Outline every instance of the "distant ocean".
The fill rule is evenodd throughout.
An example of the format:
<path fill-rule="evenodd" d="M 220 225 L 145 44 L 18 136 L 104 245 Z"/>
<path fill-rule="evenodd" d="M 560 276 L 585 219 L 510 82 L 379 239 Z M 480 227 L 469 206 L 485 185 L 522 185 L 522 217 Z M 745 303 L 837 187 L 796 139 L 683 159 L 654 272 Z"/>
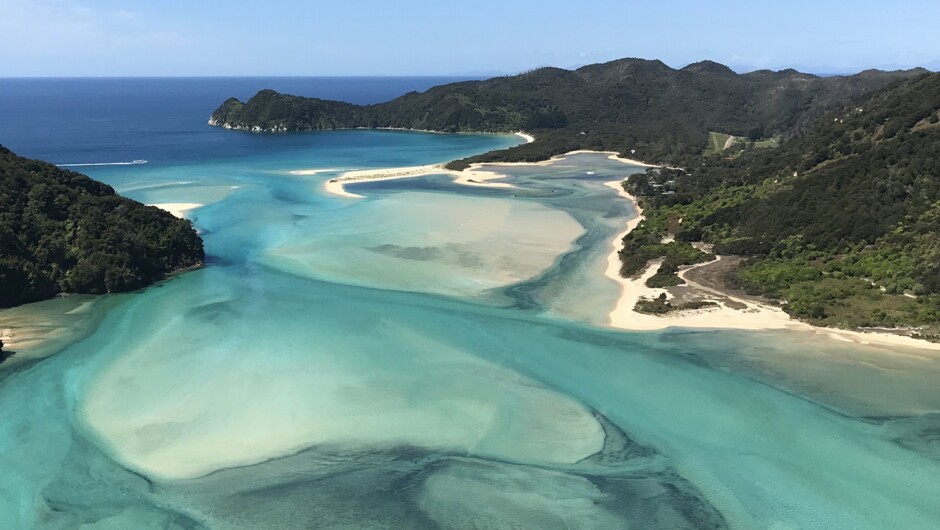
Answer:
<path fill-rule="evenodd" d="M 261 89 L 269 88 L 284 93 L 364 104 L 387 101 L 411 91 L 423 91 L 436 85 L 468 79 L 452 77 L 223 77 L 219 78 L 0 78 L 0 143 L 19 154 L 60 164 L 110 163 L 167 158 L 197 160 L 205 156 L 203 149 L 206 142 L 226 136 L 221 130 L 204 127 L 211 113 L 226 99 L 233 96 L 245 101 Z"/>

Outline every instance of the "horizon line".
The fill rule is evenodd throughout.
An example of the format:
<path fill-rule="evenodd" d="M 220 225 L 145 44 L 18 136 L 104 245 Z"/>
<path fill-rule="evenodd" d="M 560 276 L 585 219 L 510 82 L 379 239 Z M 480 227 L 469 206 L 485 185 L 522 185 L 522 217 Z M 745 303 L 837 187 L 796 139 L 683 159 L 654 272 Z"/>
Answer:
<path fill-rule="evenodd" d="M 694 61 L 682 66 L 672 66 L 662 60 L 631 57 L 625 57 L 602 62 L 571 65 L 563 67 L 543 64 L 535 67 L 514 71 L 477 71 L 442 73 L 423 73 L 419 74 L 401 73 L 308 74 L 269 74 L 265 73 L 251 74 L 163 74 L 67 75 L 42 74 L 38 75 L 0 75 L 0 79 L 6 80 L 53 79 L 222 79 L 245 78 L 451 78 L 484 79 L 517 75 L 545 68 L 557 68 L 570 71 L 574 71 L 586 66 L 599 65 L 627 59 L 634 59 L 646 61 L 658 61 L 670 68 L 677 70 L 702 62 L 712 62 L 725 66 L 740 75 L 760 71 L 775 71 L 795 70 L 801 73 L 822 76 L 848 76 L 871 70 L 887 72 L 921 69 L 937 73 L 937 61 L 916 65 L 885 65 L 843 68 L 832 66 L 823 66 L 808 68 L 804 65 L 762 67 L 738 65 L 729 65 L 709 59 Z"/>

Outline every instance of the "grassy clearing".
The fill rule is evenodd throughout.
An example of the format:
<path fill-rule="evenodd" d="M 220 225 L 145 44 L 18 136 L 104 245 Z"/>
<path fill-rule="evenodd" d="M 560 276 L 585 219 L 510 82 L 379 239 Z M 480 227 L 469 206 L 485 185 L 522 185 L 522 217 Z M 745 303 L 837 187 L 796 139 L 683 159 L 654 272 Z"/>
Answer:
<path fill-rule="evenodd" d="M 704 152 L 705 156 L 723 151 L 726 143 L 730 135 L 723 133 L 711 131 L 709 133 L 708 144 Z"/>
<path fill-rule="evenodd" d="M 775 148 L 780 146 L 778 138 L 766 138 L 757 141 L 753 144 L 755 148 Z"/>

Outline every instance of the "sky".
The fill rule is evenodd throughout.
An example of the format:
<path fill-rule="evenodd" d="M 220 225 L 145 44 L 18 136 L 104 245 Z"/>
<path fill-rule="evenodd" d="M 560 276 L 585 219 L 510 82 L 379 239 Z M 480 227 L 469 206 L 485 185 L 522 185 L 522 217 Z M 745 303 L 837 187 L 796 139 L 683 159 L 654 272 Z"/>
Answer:
<path fill-rule="evenodd" d="M 794 68 L 815 73 L 846 73 L 873 67 L 890 69 L 917 66 L 940 69 L 940 34 L 934 27 L 940 16 L 939 0 L 789 0 L 784 2 L 587 0 L 580 1 L 480 0 L 465 2 L 453 0 L 270 0 L 250 2 L 238 0 L 0 0 L 0 77 L 64 76 L 475 75 L 515 73 L 542 66 L 573 67 L 625 57 L 658 58 L 674 68 L 708 58 L 741 70 Z"/>

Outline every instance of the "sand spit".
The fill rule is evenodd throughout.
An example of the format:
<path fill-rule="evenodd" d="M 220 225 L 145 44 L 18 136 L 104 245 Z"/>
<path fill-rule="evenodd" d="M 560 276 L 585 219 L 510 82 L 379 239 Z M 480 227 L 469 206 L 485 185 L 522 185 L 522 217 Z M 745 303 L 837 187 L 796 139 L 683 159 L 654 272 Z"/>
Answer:
<path fill-rule="evenodd" d="M 608 159 L 639 167 L 661 167 L 635 160 L 620 157 L 618 153 L 609 151 L 576 150 L 538 162 L 509 162 L 475 163 L 462 171 L 448 170 L 444 164 L 348 171 L 336 178 L 328 181 L 324 186 L 325 191 L 331 194 L 348 198 L 363 198 L 363 196 L 346 192 L 343 185 L 358 182 L 412 178 L 430 175 L 450 175 L 456 184 L 496 188 L 513 188 L 512 184 L 491 181 L 507 177 L 505 174 L 483 168 L 496 167 L 533 166 L 547 166 L 563 160 L 568 156 L 582 154 L 606 154 Z M 530 143 L 536 140 L 532 136 L 522 132 L 514 133 Z M 292 171 L 293 174 L 313 174 L 330 170 L 303 170 L 307 172 Z"/>
<path fill-rule="evenodd" d="M 447 175 L 453 178 L 455 183 L 463 185 L 497 188 L 513 188 L 512 184 L 491 181 L 497 179 L 505 178 L 505 175 L 490 171 L 481 170 L 482 164 L 473 164 L 469 169 L 462 171 L 456 171 L 448 169 L 442 164 L 433 164 L 431 165 L 363 170 L 348 171 L 335 178 L 328 180 L 324 185 L 325 191 L 331 194 L 348 198 L 364 198 L 364 196 L 352 193 L 345 190 L 344 186 L 351 183 L 413 178 L 431 175 Z"/>

